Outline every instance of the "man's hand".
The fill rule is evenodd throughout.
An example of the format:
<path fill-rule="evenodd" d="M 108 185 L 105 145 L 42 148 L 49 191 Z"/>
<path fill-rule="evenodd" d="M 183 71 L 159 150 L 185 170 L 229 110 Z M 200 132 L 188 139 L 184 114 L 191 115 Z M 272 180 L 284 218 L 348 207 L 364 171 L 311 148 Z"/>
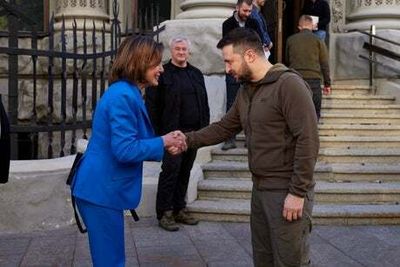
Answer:
<path fill-rule="evenodd" d="M 283 212 L 283 216 L 286 220 L 290 222 L 293 221 L 300 219 L 302 217 L 304 202 L 304 198 L 299 197 L 291 194 L 289 193 L 285 199 L 284 203 Z"/>
<path fill-rule="evenodd" d="M 187 150 L 186 139 L 185 135 L 180 131 L 174 131 L 162 136 L 164 142 L 164 146 L 170 154 L 175 155 L 177 155 Z"/>
<path fill-rule="evenodd" d="M 331 87 L 329 86 L 324 86 L 323 90 L 323 94 L 325 95 L 329 95 L 331 92 Z"/>
<path fill-rule="evenodd" d="M 273 45 L 272 41 L 271 43 L 270 41 L 269 45 L 264 45 L 263 49 L 264 47 L 264 51 L 270 51 L 272 49 Z"/>

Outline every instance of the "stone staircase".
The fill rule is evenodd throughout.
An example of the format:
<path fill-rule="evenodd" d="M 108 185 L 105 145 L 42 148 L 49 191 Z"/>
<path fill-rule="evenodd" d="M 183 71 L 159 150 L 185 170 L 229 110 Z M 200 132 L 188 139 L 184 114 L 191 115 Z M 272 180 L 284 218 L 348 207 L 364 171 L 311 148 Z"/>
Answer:
<path fill-rule="evenodd" d="M 318 224 L 400 224 L 400 105 L 394 104 L 395 97 L 375 95 L 370 94 L 368 86 L 357 86 L 335 85 L 331 96 L 323 96 L 322 114 L 319 126 L 320 142 L 319 156 L 314 175 L 317 182 L 313 220 Z M 212 151 L 212 161 L 202 166 L 205 178 L 198 183 L 198 199 L 187 206 L 189 210 L 196 218 L 206 220 L 229 221 L 249 221 L 251 188 L 252 188 L 251 176 L 247 162 L 247 149 L 243 146 L 244 136 L 237 136 L 238 148 L 226 151 L 217 148 Z"/>

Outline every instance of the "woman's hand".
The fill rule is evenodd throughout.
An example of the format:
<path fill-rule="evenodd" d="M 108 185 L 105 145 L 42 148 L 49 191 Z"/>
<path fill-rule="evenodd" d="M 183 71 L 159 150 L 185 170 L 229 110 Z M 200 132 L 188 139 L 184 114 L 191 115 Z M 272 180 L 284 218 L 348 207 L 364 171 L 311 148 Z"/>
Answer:
<path fill-rule="evenodd" d="M 175 155 L 177 155 L 187 150 L 186 138 L 184 134 L 180 131 L 174 131 L 162 136 L 164 144 L 164 146 L 170 154 Z"/>

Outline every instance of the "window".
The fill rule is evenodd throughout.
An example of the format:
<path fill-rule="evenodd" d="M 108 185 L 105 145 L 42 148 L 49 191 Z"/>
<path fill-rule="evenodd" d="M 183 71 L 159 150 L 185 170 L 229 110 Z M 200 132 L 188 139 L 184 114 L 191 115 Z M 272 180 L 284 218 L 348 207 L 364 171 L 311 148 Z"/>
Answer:
<path fill-rule="evenodd" d="M 11 1 L 7 1 L 10 3 L 14 2 L 18 7 L 16 9 L 28 17 L 36 23 L 38 31 L 44 31 L 44 9 L 48 10 L 47 5 L 48 1 L 16 0 Z M 8 31 L 8 23 L 7 16 L 8 12 L 0 12 L 2 15 L 0 18 L 0 31 Z M 32 25 L 21 20 L 19 27 L 19 30 L 24 31 L 24 30 L 28 31 L 32 31 Z M 4 10 L 0 4 L 0 11 Z"/>

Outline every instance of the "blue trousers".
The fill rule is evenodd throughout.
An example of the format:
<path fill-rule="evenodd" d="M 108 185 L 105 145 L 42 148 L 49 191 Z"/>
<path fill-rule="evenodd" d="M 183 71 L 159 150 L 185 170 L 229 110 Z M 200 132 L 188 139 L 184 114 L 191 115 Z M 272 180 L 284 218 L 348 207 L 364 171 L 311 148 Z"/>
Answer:
<path fill-rule="evenodd" d="M 118 210 L 96 205 L 81 199 L 76 198 L 76 202 L 79 212 L 88 231 L 88 235 L 91 255 L 93 264 L 94 267 L 125 267 L 124 224 L 123 210 Z"/>

